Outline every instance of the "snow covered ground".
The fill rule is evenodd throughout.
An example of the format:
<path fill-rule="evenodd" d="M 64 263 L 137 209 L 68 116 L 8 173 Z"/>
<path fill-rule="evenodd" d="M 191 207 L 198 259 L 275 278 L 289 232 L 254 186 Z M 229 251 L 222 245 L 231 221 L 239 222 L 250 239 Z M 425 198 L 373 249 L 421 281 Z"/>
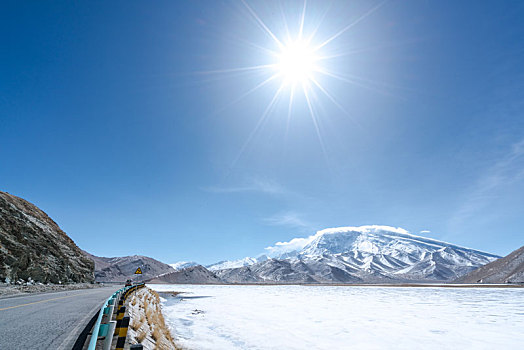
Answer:
<path fill-rule="evenodd" d="M 200 285 L 149 285 L 157 291 L 179 291 L 184 293 L 163 300 L 163 310 L 167 323 L 172 329 L 178 343 L 188 349 L 200 350 L 212 349 L 421 349 L 521 349 L 524 342 L 524 289 L 482 288 L 439 288 L 314 286 L 222 286 Z"/>

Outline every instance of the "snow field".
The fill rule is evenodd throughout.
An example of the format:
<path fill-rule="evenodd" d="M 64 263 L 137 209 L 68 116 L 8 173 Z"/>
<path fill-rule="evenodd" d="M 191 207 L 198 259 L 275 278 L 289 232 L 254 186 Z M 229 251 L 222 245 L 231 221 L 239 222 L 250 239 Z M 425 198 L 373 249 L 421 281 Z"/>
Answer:
<path fill-rule="evenodd" d="M 312 286 L 222 286 L 200 285 L 151 285 L 152 290 L 183 292 L 179 296 L 163 299 L 162 306 L 166 321 L 174 333 L 176 342 L 188 349 L 346 349 L 350 348 L 373 349 L 452 349 L 462 348 L 473 349 L 521 349 L 524 341 L 524 289 L 482 288 L 447 288 Z"/>

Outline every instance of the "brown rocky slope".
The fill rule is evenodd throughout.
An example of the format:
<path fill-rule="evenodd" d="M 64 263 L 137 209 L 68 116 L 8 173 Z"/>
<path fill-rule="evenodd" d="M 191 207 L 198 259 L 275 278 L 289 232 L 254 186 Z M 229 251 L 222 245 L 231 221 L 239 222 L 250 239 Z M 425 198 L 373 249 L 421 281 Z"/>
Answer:
<path fill-rule="evenodd" d="M 128 279 L 142 281 L 156 276 L 175 271 L 171 266 L 149 257 L 138 255 L 119 257 L 101 257 L 95 256 L 87 252 L 83 252 L 87 257 L 94 261 L 95 265 L 95 280 L 98 282 L 122 282 Z M 135 275 L 135 272 L 139 266 L 143 274 L 139 275 Z"/>
<path fill-rule="evenodd" d="M 6 281 L 15 282 L 20 280 L 47 283 L 63 283 L 94 282 L 94 263 L 82 253 L 70 237 L 45 213 L 34 205 L 23 199 L 5 192 L 0 192 L 0 282 Z"/>
<path fill-rule="evenodd" d="M 459 278 L 454 282 L 461 283 L 524 283 L 524 246 L 514 251 L 507 256 L 494 261 L 483 266 Z"/>

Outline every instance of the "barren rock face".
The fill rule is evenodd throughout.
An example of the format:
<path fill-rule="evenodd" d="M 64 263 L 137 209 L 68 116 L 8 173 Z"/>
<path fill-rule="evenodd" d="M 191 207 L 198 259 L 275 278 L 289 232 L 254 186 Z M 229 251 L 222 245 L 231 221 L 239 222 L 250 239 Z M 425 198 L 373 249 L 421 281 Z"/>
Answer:
<path fill-rule="evenodd" d="M 0 191 L 0 281 L 4 281 L 7 277 L 10 281 L 27 280 L 31 279 L 36 282 L 49 283 L 94 282 L 94 263 L 82 254 L 82 252 L 76 245 L 59 227 L 51 218 L 36 206 L 20 198 Z"/>

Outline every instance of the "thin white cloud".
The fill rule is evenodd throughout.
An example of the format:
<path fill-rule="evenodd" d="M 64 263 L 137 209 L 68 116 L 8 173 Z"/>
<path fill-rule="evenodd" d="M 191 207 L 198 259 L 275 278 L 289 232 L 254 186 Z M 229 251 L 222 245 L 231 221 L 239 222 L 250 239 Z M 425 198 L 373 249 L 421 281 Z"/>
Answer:
<path fill-rule="evenodd" d="M 310 227 L 311 225 L 303 219 L 301 215 L 295 212 L 283 212 L 285 213 L 280 213 L 264 219 L 265 222 L 271 225 L 280 226 L 285 226 L 299 228 Z"/>
<path fill-rule="evenodd" d="M 289 193 L 286 188 L 275 182 L 270 180 L 256 178 L 250 180 L 245 184 L 237 186 L 223 187 L 218 187 L 214 186 L 205 188 L 204 190 L 214 193 L 233 193 L 252 192 L 256 192 L 268 194 L 273 195 L 281 195 Z"/>
<path fill-rule="evenodd" d="M 451 227 L 457 227 L 474 216 L 500 195 L 500 192 L 520 181 L 524 178 L 524 138 L 518 142 L 513 144 L 510 151 L 503 157 L 498 160 L 481 175 L 476 183 L 470 191 L 467 198 L 458 209 L 450 221 Z"/>
<path fill-rule="evenodd" d="M 420 234 L 428 234 L 432 232 L 429 230 L 422 230 L 421 229 Z"/>

